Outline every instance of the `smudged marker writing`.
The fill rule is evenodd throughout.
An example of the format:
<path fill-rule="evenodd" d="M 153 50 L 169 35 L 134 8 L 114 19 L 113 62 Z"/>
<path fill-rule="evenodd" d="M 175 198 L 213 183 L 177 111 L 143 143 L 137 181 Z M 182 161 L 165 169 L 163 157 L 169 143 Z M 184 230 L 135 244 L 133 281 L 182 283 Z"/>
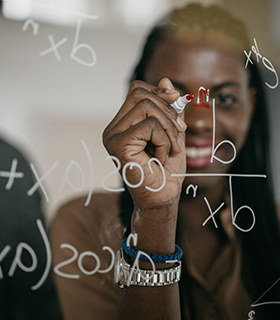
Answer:
<path fill-rule="evenodd" d="M 187 94 L 185 95 L 180 97 L 174 102 L 171 105 L 177 113 L 181 113 L 185 107 L 194 97 L 194 95 L 192 94 Z"/>

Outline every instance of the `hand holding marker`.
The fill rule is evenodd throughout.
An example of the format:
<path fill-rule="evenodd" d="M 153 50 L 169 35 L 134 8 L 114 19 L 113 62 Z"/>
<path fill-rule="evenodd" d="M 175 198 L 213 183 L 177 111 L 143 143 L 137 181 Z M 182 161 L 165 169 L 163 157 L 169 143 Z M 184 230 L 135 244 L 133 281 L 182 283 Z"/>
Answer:
<path fill-rule="evenodd" d="M 181 113 L 185 107 L 194 97 L 194 95 L 192 94 L 186 94 L 186 95 L 179 97 L 176 101 L 169 105 L 174 108 L 177 113 Z"/>

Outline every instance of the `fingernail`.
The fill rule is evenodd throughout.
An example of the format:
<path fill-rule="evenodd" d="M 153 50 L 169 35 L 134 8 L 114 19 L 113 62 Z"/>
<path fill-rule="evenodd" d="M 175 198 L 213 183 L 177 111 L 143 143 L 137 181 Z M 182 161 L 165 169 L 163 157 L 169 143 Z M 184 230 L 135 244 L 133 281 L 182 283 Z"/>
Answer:
<path fill-rule="evenodd" d="M 176 120 L 180 127 L 186 129 L 187 127 L 186 123 L 178 116 L 177 119 L 178 120 Z"/>
<path fill-rule="evenodd" d="M 165 93 L 170 94 L 180 93 L 176 90 L 174 89 L 173 89 L 165 89 Z"/>

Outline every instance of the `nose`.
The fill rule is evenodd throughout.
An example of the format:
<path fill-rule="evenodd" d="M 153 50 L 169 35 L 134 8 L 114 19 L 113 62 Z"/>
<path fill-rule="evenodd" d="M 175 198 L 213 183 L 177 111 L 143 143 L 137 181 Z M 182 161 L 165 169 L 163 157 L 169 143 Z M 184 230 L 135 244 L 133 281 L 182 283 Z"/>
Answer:
<path fill-rule="evenodd" d="M 190 133 L 196 134 L 205 133 L 211 133 L 213 129 L 213 121 L 212 108 L 206 108 L 202 106 L 193 106 L 197 103 L 195 103 L 195 97 L 193 100 L 194 102 L 189 104 L 185 110 L 185 121 L 187 125 L 187 131 Z"/>

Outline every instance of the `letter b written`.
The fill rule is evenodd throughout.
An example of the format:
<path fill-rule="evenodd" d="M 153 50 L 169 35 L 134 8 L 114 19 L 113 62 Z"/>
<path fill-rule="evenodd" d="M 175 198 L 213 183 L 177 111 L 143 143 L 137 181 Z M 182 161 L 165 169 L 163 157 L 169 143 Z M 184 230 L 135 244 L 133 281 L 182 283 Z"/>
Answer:
<path fill-rule="evenodd" d="M 95 52 L 92 47 L 87 44 L 81 43 L 82 44 L 78 44 L 78 42 L 80 31 L 81 23 L 81 19 L 79 19 L 78 22 L 76 30 L 76 33 L 72 50 L 70 57 L 71 58 L 85 66 L 89 67 L 93 67 L 96 63 L 96 59 L 97 60 Z M 87 62 L 78 57 L 77 56 L 77 52 L 82 48 L 86 49 L 90 52 L 92 59 L 92 61 L 91 62 Z"/>

